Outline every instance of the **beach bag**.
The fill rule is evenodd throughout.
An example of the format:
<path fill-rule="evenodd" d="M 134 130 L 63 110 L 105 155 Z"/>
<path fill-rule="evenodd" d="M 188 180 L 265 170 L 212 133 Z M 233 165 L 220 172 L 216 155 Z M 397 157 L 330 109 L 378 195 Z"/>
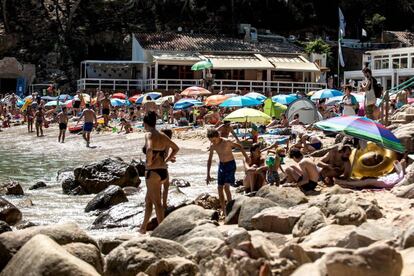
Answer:
<path fill-rule="evenodd" d="M 379 85 L 377 81 L 373 76 L 372 79 L 372 84 L 374 92 L 376 98 L 381 98 L 382 96 L 382 86 L 380 84 Z"/>

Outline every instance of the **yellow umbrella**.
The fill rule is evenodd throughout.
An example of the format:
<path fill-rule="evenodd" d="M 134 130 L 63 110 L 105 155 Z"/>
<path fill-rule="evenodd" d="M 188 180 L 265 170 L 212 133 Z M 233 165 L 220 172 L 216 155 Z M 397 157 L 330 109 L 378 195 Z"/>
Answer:
<path fill-rule="evenodd" d="M 264 113 L 258 110 L 250 108 L 242 108 L 233 112 L 224 118 L 224 120 L 234 122 L 241 122 L 260 123 L 267 123 L 271 121 L 271 117 Z"/>

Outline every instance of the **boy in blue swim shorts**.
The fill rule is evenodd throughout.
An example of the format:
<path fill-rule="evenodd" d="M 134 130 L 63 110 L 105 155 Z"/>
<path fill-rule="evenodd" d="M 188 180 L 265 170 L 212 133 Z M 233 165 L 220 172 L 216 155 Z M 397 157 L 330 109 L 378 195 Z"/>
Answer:
<path fill-rule="evenodd" d="M 83 137 L 86 142 L 86 146 L 89 147 L 90 143 L 90 134 L 94 126 L 96 127 L 97 123 L 97 118 L 95 113 L 91 108 L 90 110 L 90 105 L 87 103 L 85 108 L 82 113 L 81 117 L 80 117 L 78 122 L 76 125 L 84 118 L 83 133 Z"/>
<path fill-rule="evenodd" d="M 209 156 L 207 166 L 207 177 L 206 181 L 208 186 L 211 180 L 210 172 L 214 151 L 216 151 L 219 157 L 220 162 L 219 164 L 217 181 L 218 183 L 218 193 L 221 206 L 224 214 L 226 214 L 225 211 L 226 201 L 224 195 L 225 192 L 226 196 L 228 202 L 232 198 L 230 190 L 230 185 L 234 185 L 235 181 L 236 163 L 232 151 L 233 148 L 238 148 L 242 153 L 247 161 L 249 160 L 249 158 L 241 145 L 224 138 L 221 138 L 219 133 L 216 129 L 212 128 L 207 131 L 207 137 L 211 143 L 209 150 Z"/>

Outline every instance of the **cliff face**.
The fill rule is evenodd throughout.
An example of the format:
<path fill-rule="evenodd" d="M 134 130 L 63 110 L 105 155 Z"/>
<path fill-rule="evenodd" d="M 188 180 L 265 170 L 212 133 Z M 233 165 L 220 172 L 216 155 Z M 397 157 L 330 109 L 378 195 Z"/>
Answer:
<path fill-rule="evenodd" d="M 271 30 L 276 33 L 284 35 L 297 34 L 301 31 L 320 35 L 325 34 L 336 37 L 338 1 L 266 0 L 115 0 L 0 0 L 0 56 L 14 56 L 23 62 L 37 64 L 37 82 L 49 81 L 53 74 L 59 75 L 62 82 L 77 80 L 80 60 L 89 59 L 130 59 L 130 34 L 135 32 L 174 31 L 179 27 L 186 31 L 217 33 L 233 35 L 237 34 L 236 27 L 238 23 L 249 23 L 258 28 Z M 379 12 L 386 15 L 400 9 L 387 9 L 387 1 L 369 0 L 345 0 L 339 1 L 347 18 L 349 31 L 359 32 L 360 16 L 354 20 L 357 11 L 365 15 L 374 12 Z M 402 5 L 406 0 L 393 1 L 394 6 Z M 408 16 L 401 16 L 397 18 L 411 18 Z"/>

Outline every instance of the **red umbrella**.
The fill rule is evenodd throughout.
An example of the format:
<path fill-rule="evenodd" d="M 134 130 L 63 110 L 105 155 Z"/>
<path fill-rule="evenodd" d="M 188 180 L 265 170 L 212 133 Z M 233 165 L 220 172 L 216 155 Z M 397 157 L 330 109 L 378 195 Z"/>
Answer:
<path fill-rule="evenodd" d="M 135 103 L 138 99 L 139 98 L 143 95 L 139 94 L 137 95 L 135 95 L 129 98 L 129 101 L 133 103 Z"/>
<path fill-rule="evenodd" d="M 73 100 L 69 100 L 65 102 L 65 106 L 68 108 L 72 108 L 73 106 Z"/>
<path fill-rule="evenodd" d="M 204 88 L 195 86 L 191 86 L 193 87 L 190 87 L 181 92 L 181 95 L 189 97 L 190 96 L 200 96 L 211 95 L 211 92 Z"/>
<path fill-rule="evenodd" d="M 127 95 L 123 93 L 114 93 L 111 98 L 123 99 L 124 101 L 127 97 Z"/>

